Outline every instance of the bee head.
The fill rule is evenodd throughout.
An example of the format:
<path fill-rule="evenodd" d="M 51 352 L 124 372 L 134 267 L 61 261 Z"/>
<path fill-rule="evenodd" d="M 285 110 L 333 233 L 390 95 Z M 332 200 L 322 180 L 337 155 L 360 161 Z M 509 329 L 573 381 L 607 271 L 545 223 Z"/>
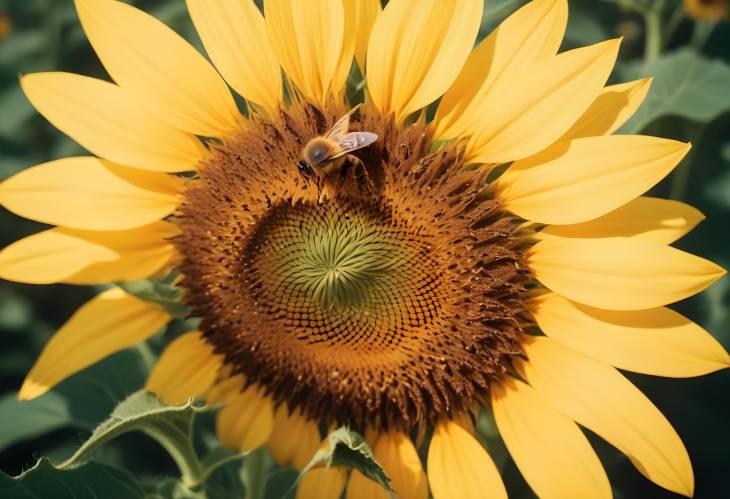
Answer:
<path fill-rule="evenodd" d="M 303 160 L 311 166 L 313 167 L 320 166 L 326 159 L 331 148 L 330 144 L 325 140 L 319 137 L 316 137 L 309 142 L 304 149 L 303 154 Z"/>

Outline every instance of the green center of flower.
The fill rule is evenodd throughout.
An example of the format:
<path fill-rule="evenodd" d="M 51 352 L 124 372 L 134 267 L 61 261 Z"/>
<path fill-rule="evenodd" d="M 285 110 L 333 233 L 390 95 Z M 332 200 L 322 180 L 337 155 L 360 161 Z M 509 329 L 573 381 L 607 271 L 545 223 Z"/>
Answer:
<path fill-rule="evenodd" d="M 402 281 L 410 274 L 408 261 L 413 255 L 388 225 L 379 220 L 376 214 L 360 211 L 345 212 L 330 204 L 286 206 L 271 214 L 276 223 L 267 224 L 264 235 L 257 239 L 257 266 L 262 274 L 271 280 L 273 292 L 283 301 L 293 300 L 317 304 L 323 309 L 334 311 L 353 308 L 369 310 L 391 303 L 396 296 L 397 282 Z"/>
<path fill-rule="evenodd" d="M 404 339 L 402 333 L 434 316 L 439 301 L 434 295 L 435 282 L 444 271 L 429 250 L 429 235 L 413 232 L 404 224 L 397 223 L 387 214 L 361 203 L 327 201 L 323 203 L 283 203 L 273 208 L 257 223 L 258 228 L 243 252 L 248 257 L 244 264 L 250 276 L 246 280 L 261 309 L 274 316 L 287 317 L 282 325 L 293 332 L 295 336 L 314 342 L 324 341 L 331 345 L 349 344 L 363 351 L 382 352 L 383 346 L 400 344 Z M 409 316 L 422 318 L 413 324 Z"/>

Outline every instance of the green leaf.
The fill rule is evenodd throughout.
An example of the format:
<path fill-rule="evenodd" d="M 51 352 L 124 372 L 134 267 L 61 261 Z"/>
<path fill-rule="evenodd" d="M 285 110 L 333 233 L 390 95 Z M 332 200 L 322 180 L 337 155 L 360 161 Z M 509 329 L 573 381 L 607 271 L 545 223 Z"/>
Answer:
<path fill-rule="evenodd" d="M 310 470 L 323 465 L 327 467 L 342 467 L 355 469 L 384 488 L 391 498 L 395 497 L 389 478 L 382 467 L 376 460 L 371 449 L 360 434 L 344 426 L 329 434 L 327 448 L 319 450 L 299 475 L 299 480 Z"/>
<path fill-rule="evenodd" d="M 16 293 L 9 289 L 0 288 L 0 328 L 12 330 L 20 330 L 32 320 L 32 307 L 26 298 Z"/>
<path fill-rule="evenodd" d="M 123 470 L 106 465 L 92 462 L 71 470 L 63 470 L 53 467 L 46 458 L 42 458 L 34 467 L 14 478 L 0 472 L 0 497 L 11 499 L 43 499 L 47 498 L 60 499 L 129 499 L 144 498 L 146 495 L 142 487 L 133 476 Z"/>
<path fill-rule="evenodd" d="M 35 437 L 67 425 L 71 422 L 71 417 L 66 400 L 61 395 L 51 392 L 46 396 L 27 402 L 18 402 L 16 393 L 6 394 L 0 398 L 0 450 L 24 439 Z"/>
<path fill-rule="evenodd" d="M 66 380 L 53 390 L 65 398 L 73 419 L 72 423 L 76 427 L 88 430 L 92 430 L 110 415 L 118 404 L 143 386 L 148 375 L 148 371 L 142 357 L 139 352 L 133 349 L 129 349 L 117 353 L 86 369 Z M 47 396 L 43 395 L 39 400 Z"/>
<path fill-rule="evenodd" d="M 162 281 L 147 279 L 135 281 L 128 281 L 118 282 L 117 285 L 125 291 L 142 299 L 159 305 L 163 307 L 174 317 L 180 319 L 184 319 L 188 317 L 190 312 L 190 307 L 182 302 L 182 293 L 174 284 L 177 275 L 173 272 Z"/>
<path fill-rule="evenodd" d="M 182 406 L 166 406 L 151 393 L 141 390 L 130 396 L 117 406 L 109 418 L 100 424 L 85 443 L 68 459 L 59 465 L 59 469 L 68 469 L 78 465 L 90 456 L 92 452 L 105 443 L 127 432 L 138 430 L 143 431 L 159 441 L 160 435 L 164 435 L 167 440 L 174 439 L 180 440 L 189 444 L 195 412 L 201 409 L 190 402 Z M 167 448 L 168 442 L 159 442 Z"/>
<path fill-rule="evenodd" d="M 13 134 L 33 117 L 37 113 L 34 109 L 23 96 L 22 89 L 18 86 L 12 86 L 0 94 L 0 107 L 3 111 L 3 118 L 0 122 L 0 137 L 7 138 L 12 138 Z"/>
<path fill-rule="evenodd" d="M 642 130 L 658 117 L 669 115 L 674 115 L 698 122 L 708 122 L 730 109 L 730 100 L 727 95 L 730 88 L 730 66 L 721 60 L 710 60 L 690 49 L 683 49 L 662 56 L 646 67 L 638 63 L 625 67 L 622 72 L 627 79 L 632 79 L 647 76 L 654 76 L 652 87 L 645 101 L 634 116 L 621 130 L 625 133 L 635 133 Z"/>
<path fill-rule="evenodd" d="M 65 381 L 55 389 L 31 401 L 17 401 L 17 393 L 8 393 L 0 398 L 0 450 L 25 439 L 36 437 L 57 429 L 69 426 L 84 430 L 93 430 L 114 408 L 119 402 L 138 389 L 144 382 L 146 375 L 142 368 L 139 354 L 132 351 L 125 351 L 116 354 Z"/>
<path fill-rule="evenodd" d="M 296 485 L 299 473 L 291 468 L 279 468 L 271 472 L 266 479 L 266 485 L 264 493 L 264 499 L 281 499 L 287 496 L 288 491 L 292 490 Z"/>

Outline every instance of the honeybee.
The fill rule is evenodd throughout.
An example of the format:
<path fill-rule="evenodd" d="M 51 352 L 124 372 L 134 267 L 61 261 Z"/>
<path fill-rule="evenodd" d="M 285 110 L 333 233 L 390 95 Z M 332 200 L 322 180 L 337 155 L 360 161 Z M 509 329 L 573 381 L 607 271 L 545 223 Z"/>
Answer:
<path fill-rule="evenodd" d="M 306 180 L 315 180 L 319 194 L 322 182 L 336 172 L 340 171 L 340 178 L 344 179 L 353 164 L 363 166 L 363 171 L 366 176 L 367 174 L 361 161 L 350 153 L 374 143 L 378 138 L 376 134 L 368 132 L 348 132 L 351 114 L 358 108 L 356 107 L 339 119 L 329 131 L 322 136 L 317 136 L 311 139 L 302 150 L 297 166 L 300 173 Z"/>

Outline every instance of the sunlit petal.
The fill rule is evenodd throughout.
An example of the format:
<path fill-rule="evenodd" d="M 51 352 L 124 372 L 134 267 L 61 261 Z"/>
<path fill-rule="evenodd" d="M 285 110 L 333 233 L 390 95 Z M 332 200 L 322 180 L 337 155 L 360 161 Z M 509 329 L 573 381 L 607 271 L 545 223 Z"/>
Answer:
<path fill-rule="evenodd" d="M 141 105 L 159 118 L 184 131 L 203 136 L 222 137 L 240 127 L 241 116 L 225 82 L 210 64 L 190 44 L 159 20 L 128 4 L 115 0 L 75 0 L 78 14 L 86 35 L 108 73 L 116 83 L 132 92 Z"/>
<path fill-rule="evenodd" d="M 75 229 L 55 228 L 32 235 L 9 245 L 0 252 L 0 278 L 34 284 L 47 284 L 61 282 L 76 284 L 100 284 L 123 280 L 143 279 L 158 271 L 170 262 L 176 253 L 170 238 L 180 233 L 175 226 L 166 222 L 156 222 L 147 226 L 125 231 L 84 231 Z"/>
<path fill-rule="evenodd" d="M 399 120 L 429 104 L 442 95 L 455 80 L 473 45 L 480 23 L 483 4 L 482 0 L 458 0 L 451 2 L 435 0 L 424 0 L 414 9 L 411 0 L 392 0 L 386 6 L 373 27 L 368 47 L 367 64 L 367 75 L 368 89 L 374 103 L 385 114 L 394 112 Z"/>
<path fill-rule="evenodd" d="M 172 405 L 179 405 L 183 404 L 193 397 L 199 397 L 208 391 L 214 382 L 222 361 L 221 356 L 213 353 L 213 345 L 204 340 L 200 332 L 196 331 L 182 334 L 166 347 L 149 376 L 145 385 L 146 390 L 155 393 L 164 403 Z"/>
<path fill-rule="evenodd" d="M 612 498 L 611 486 L 602 465 L 584 434 L 574 422 L 545 402 L 535 390 L 521 381 L 507 377 L 502 382 L 494 384 L 490 387 L 493 413 L 501 436 L 517 466 L 538 497 L 546 499 L 557 499 Z"/>
<path fill-rule="evenodd" d="M 271 113 L 276 112 L 283 98 L 283 91 L 280 67 L 267 37 L 264 19 L 254 2 L 250 0 L 186 0 L 188 10 L 198 33 L 211 59 L 226 81 L 244 98 L 262 106 Z"/>
<path fill-rule="evenodd" d="M 205 153 L 202 143 L 194 136 L 178 130 L 154 117 L 141 107 L 130 92 L 109 82 L 69 73 L 51 72 L 30 74 L 21 78 L 21 85 L 26 95 L 36 109 L 54 125 L 95 155 L 111 161 L 148 170 L 173 172 L 193 170 Z"/>
<path fill-rule="evenodd" d="M 599 239 L 557 239 L 542 241 L 531 248 L 528 260 L 528 264 L 537 279 L 548 288 L 574 301 L 599 308 L 614 310 L 638 310 L 656 307 L 675 302 L 700 292 L 725 274 L 724 270 L 712 262 L 668 246 L 658 245 L 633 238 L 617 238 Z"/>
<path fill-rule="evenodd" d="M 569 238 L 633 237 L 659 244 L 671 244 L 688 233 L 700 222 L 705 218 L 703 214 L 695 208 L 679 201 L 649 197 L 639 197 L 615 210 L 591 221 L 576 224 L 564 225 L 549 225 L 536 234 L 537 239 Z"/>
<path fill-rule="evenodd" d="M 566 143 L 558 150 L 551 149 L 550 156 L 539 155 L 530 159 L 536 165 L 506 180 L 500 179 L 499 184 L 503 189 L 500 195 L 507 209 L 523 218 L 536 222 L 554 224 L 574 224 L 594 219 L 620 207 L 642 194 L 666 176 L 688 152 L 690 145 L 681 142 L 645 136 L 603 136 L 577 139 Z"/>
<path fill-rule="evenodd" d="M 694 480 L 690 460 L 682 442 L 670 424 L 656 407 L 635 387 L 611 366 L 584 356 L 545 337 L 532 337 L 523 344 L 528 361 L 518 361 L 517 370 L 547 401 L 573 420 L 594 432 L 616 447 L 628 457 L 641 473 L 660 486 L 684 495 L 691 497 L 694 489 Z"/>
<path fill-rule="evenodd" d="M 446 420 L 436 425 L 428 451 L 428 479 L 434 499 L 447 499 L 457 497 L 461 499 L 478 499 L 486 496 L 494 499 L 507 498 L 507 494 L 496 466 L 486 451 L 476 439 L 458 424 L 452 421 Z"/>
<path fill-rule="evenodd" d="M 467 145 L 466 161 L 476 163 L 499 163 L 513 161 L 530 156 L 544 149 L 561 137 L 580 117 L 600 93 L 615 63 L 619 46 L 617 39 L 586 47 L 572 50 L 538 62 L 510 78 L 500 79 L 483 99 L 482 106 L 490 112 L 481 114 L 480 119 L 465 131 L 472 137 Z"/>
<path fill-rule="evenodd" d="M 483 41 L 472 51 L 458 77 L 442 98 L 434 119 L 434 138 L 439 140 L 457 137 L 465 132 L 470 125 L 483 119 L 490 111 L 484 108 L 485 98 L 498 81 L 511 78 L 520 71 L 540 60 L 555 55 L 561 43 L 567 22 L 568 12 L 567 0 L 535 0 L 523 6 L 505 20 Z"/>
<path fill-rule="evenodd" d="M 667 377 L 683 377 L 703 375 L 730 366 L 730 357 L 718 341 L 698 325 L 670 309 L 664 307 L 635 311 L 617 311 L 603 310 L 572 302 L 553 293 L 547 293 L 536 297 L 528 302 L 529 308 L 538 325 L 547 336 L 585 355 L 625 370 Z"/>
<path fill-rule="evenodd" d="M 31 400 L 43 394 L 68 377 L 114 353 L 132 346 L 156 333 L 170 320 L 170 316 L 160 307 L 141 300 L 124 292 L 118 288 L 113 288 L 102 293 L 78 309 L 74 314 L 55 334 L 48 342 L 23 383 L 18 396 L 22 400 Z"/>
<path fill-rule="evenodd" d="M 305 97 L 317 104 L 324 104 L 331 92 L 339 92 L 340 88 L 333 88 L 333 80 L 337 74 L 339 65 L 344 60 L 352 60 L 354 44 L 349 45 L 349 57 L 342 54 L 344 35 L 344 9 L 342 0 L 310 0 L 303 2 L 296 0 L 267 0 L 264 4 L 266 27 L 272 47 L 288 77 Z"/>
<path fill-rule="evenodd" d="M 0 203 L 9 210 L 23 217 L 50 224 L 85 230 L 123 230 L 147 225 L 172 213 L 180 203 L 181 181 L 171 176 L 124 167 L 91 157 L 74 157 L 54 161 L 26 169 L 0 184 Z"/>

